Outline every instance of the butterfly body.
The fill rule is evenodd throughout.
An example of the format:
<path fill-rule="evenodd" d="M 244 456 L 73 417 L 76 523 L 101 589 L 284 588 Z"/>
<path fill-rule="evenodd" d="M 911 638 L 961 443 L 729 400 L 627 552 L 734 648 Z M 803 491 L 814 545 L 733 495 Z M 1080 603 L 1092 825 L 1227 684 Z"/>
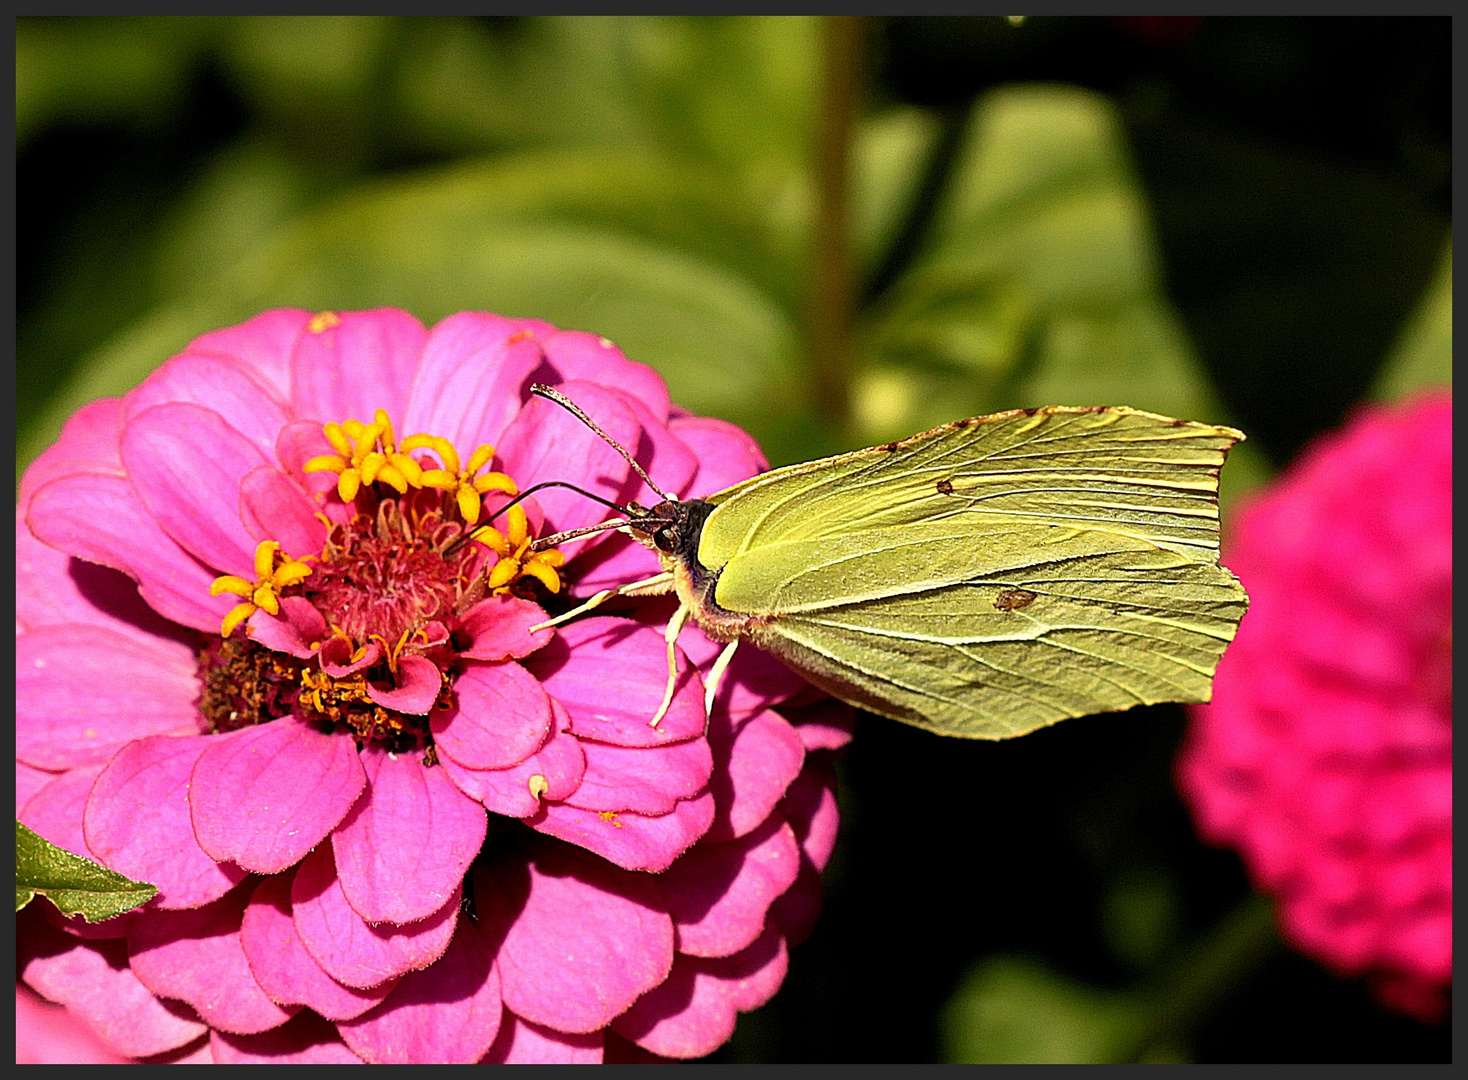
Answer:
<path fill-rule="evenodd" d="M 1217 563 L 1217 477 L 1228 447 L 1243 436 L 1236 431 L 1123 408 L 1048 408 L 967 419 L 881 446 L 771 471 L 699 500 L 666 500 L 627 527 L 657 553 L 686 612 L 714 641 L 744 640 L 773 653 L 818 687 L 862 708 L 947 735 L 1003 739 L 1069 717 L 1163 701 L 1207 701 L 1214 670 L 1248 603 L 1236 579 Z"/>

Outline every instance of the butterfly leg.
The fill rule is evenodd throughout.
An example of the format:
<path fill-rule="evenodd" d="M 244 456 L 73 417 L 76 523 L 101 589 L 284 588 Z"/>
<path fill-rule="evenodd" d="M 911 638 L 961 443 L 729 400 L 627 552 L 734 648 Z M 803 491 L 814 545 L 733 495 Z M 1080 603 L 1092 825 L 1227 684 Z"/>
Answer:
<path fill-rule="evenodd" d="M 529 628 L 530 633 L 560 625 L 588 611 L 593 610 L 614 597 L 621 595 L 639 596 L 654 595 L 667 591 L 671 588 L 672 574 L 661 573 L 650 578 L 600 591 L 576 607 L 560 615 Z"/>
<path fill-rule="evenodd" d="M 676 640 L 691 613 L 690 609 L 681 603 L 677 610 L 669 621 L 665 634 L 667 647 L 668 677 L 664 696 L 656 713 L 649 725 L 656 727 L 669 708 L 675 691 L 677 677 Z"/>
<path fill-rule="evenodd" d="M 741 639 L 737 638 L 727 644 L 716 659 L 710 670 L 706 683 L 705 703 L 706 713 L 711 713 L 719 684 L 730 662 Z"/>

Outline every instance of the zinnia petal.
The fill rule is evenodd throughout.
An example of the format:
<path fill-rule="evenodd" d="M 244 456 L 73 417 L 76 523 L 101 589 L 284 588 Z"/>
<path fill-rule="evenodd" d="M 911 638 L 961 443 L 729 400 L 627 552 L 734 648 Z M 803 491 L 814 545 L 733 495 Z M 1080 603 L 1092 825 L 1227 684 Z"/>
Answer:
<path fill-rule="evenodd" d="M 126 945 L 122 939 L 84 943 L 38 921 L 28 921 L 23 934 L 18 935 L 28 955 L 22 960 L 21 974 L 27 984 L 46 997 L 64 1005 L 84 1020 L 109 1047 L 130 1058 L 159 1054 L 186 1045 L 208 1030 L 191 1008 L 181 1002 L 161 1000 L 142 984 L 129 966 Z"/>
<path fill-rule="evenodd" d="M 39 487 L 28 505 L 27 524 L 38 540 L 79 559 L 122 571 L 137 582 L 141 596 L 159 615 L 196 630 L 217 634 L 222 617 L 233 604 L 229 596 L 211 597 L 208 590 L 216 575 L 184 551 L 161 528 L 140 502 L 127 477 L 78 472 Z"/>
<path fill-rule="evenodd" d="M 115 569 L 78 560 L 37 540 L 23 521 L 17 508 L 16 537 L 16 603 L 17 633 L 45 626 L 87 623 L 146 640 L 166 638 L 178 641 L 187 650 L 186 631 L 160 617 L 139 596 L 136 583 Z"/>
<path fill-rule="evenodd" d="M 443 684 L 443 676 L 437 664 L 425 657 L 405 656 L 397 662 L 396 685 L 386 689 L 369 683 L 367 692 L 371 700 L 384 707 L 403 713 L 420 716 L 427 715 L 436 701 Z"/>
<path fill-rule="evenodd" d="M 186 403 L 202 407 L 218 415 L 234 430 L 256 445 L 263 455 L 271 455 L 277 433 L 290 418 L 283 400 L 245 364 L 235 358 L 192 351 L 167 362 L 123 398 L 123 417 L 125 425 L 151 406 Z"/>
<path fill-rule="evenodd" d="M 241 481 L 239 497 L 240 516 L 249 535 L 256 541 L 275 540 L 283 550 L 294 555 L 313 554 L 321 550 L 326 536 L 326 527 L 316 515 L 318 508 L 302 487 L 273 466 L 262 466 L 246 474 Z"/>
<path fill-rule="evenodd" d="M 242 880 L 246 871 L 230 863 L 216 862 L 197 844 L 190 811 L 189 782 L 198 757 L 214 742 L 210 736 L 186 738 L 153 737 L 130 742 L 111 758 L 90 790 L 84 821 L 87 843 L 99 862 L 135 880 L 145 880 L 159 888 L 153 907 L 169 909 L 196 908 L 220 898 Z"/>
<path fill-rule="evenodd" d="M 619 867 L 656 873 L 664 871 L 707 832 L 716 810 L 712 793 L 706 792 L 700 796 L 677 803 L 671 812 L 660 816 L 648 816 L 632 813 L 595 812 L 555 803 L 545 805 L 539 814 L 526 822 L 537 831 L 566 840 L 597 854 Z"/>
<path fill-rule="evenodd" d="M 211 1032 L 211 1052 L 216 1064 L 363 1064 L 360 1058 L 350 1050 L 337 1034 L 335 1026 L 308 1012 L 302 1012 L 283 1026 L 256 1035 L 235 1035 L 218 1031 Z"/>
<path fill-rule="evenodd" d="M 296 1006 L 283 1007 L 272 1001 L 252 976 L 239 935 L 242 913 L 252 890 L 245 886 L 206 906 L 188 911 L 150 913 L 135 923 L 128 936 L 129 964 L 140 981 L 157 995 L 185 1000 L 213 1028 L 240 1034 L 258 1033 L 281 1025 L 299 1010 Z"/>
<path fill-rule="evenodd" d="M 644 403 L 659 423 L 667 423 L 670 411 L 670 401 L 666 384 L 656 371 L 647 365 L 630 361 L 616 345 L 604 338 L 581 331 L 557 331 L 548 327 L 551 332 L 542 335 L 541 343 L 546 359 L 564 381 L 585 380 L 618 389 L 628 396 Z"/>
<path fill-rule="evenodd" d="M 460 764 L 473 769 L 506 768 L 526 759 L 542 745 L 549 733 L 552 721 L 550 700 L 541 685 L 525 668 L 515 662 L 493 663 L 471 662 L 455 683 L 457 707 L 433 714 L 429 723 L 439 750 Z"/>
<path fill-rule="evenodd" d="M 625 872 L 567 849 L 546 844 L 534 847 L 528 864 L 503 860 L 474 874 L 474 887 L 481 920 L 503 938 L 498 961 L 505 1005 L 517 1015 L 561 1032 L 591 1032 L 605 1026 L 641 995 L 665 979 L 673 961 L 673 928 L 654 883 L 644 876 Z"/>
<path fill-rule="evenodd" d="M 200 846 L 218 861 L 232 861 L 256 873 L 274 874 L 295 864 L 320 843 L 349 812 L 367 781 L 353 740 L 322 733 L 292 717 L 215 738 L 195 765 L 190 790 L 192 818 Z M 302 785 L 301 777 L 311 777 L 310 785 Z"/>
<path fill-rule="evenodd" d="M 257 609 L 248 620 L 248 634 L 251 639 L 269 649 L 304 659 L 310 659 L 326 637 L 327 625 L 319 610 L 302 596 L 286 596 L 279 599 L 279 615 L 272 615 L 263 609 Z M 342 639 L 327 639 L 328 643 Z"/>
<path fill-rule="evenodd" d="M 121 453 L 133 488 L 160 528 L 185 550 L 216 571 L 252 578 L 256 545 L 240 519 L 239 496 L 242 479 L 253 470 L 269 464 L 265 454 L 211 410 L 182 402 L 151 407 L 130 420 L 121 435 Z"/>
<path fill-rule="evenodd" d="M 297 308 L 279 308 L 266 311 L 238 325 L 211 331 L 193 340 L 184 355 L 222 356 L 236 360 L 270 386 L 277 397 L 285 400 L 290 391 L 291 379 L 290 359 L 297 343 L 312 319 L 312 313 Z"/>
<path fill-rule="evenodd" d="M 119 448 L 123 419 L 122 400 L 117 398 L 103 398 L 83 406 L 66 421 L 56 442 L 41 453 L 26 469 L 19 486 L 18 505 L 27 512 L 34 492 L 51 481 L 80 472 L 120 476 L 124 474 Z"/>
<path fill-rule="evenodd" d="M 680 652 L 678 686 L 669 708 L 656 727 L 650 725 L 662 699 L 667 677 L 666 643 L 661 632 L 625 619 L 590 617 L 560 627 L 555 638 L 525 661 L 525 666 L 568 711 L 576 736 L 614 745 L 636 747 L 658 746 L 702 736 L 706 723 L 702 681 Z"/>
<path fill-rule="evenodd" d="M 298 417 L 326 422 L 351 417 L 368 423 L 380 406 L 393 418 L 402 416 L 409 389 L 422 354 L 427 333 L 419 321 L 403 310 L 384 308 L 367 311 L 345 312 L 311 320 L 305 333 L 298 338 L 291 359 L 292 405 Z"/>
<path fill-rule="evenodd" d="M 600 1064 L 603 1059 L 601 1031 L 584 1034 L 565 1033 L 524 1020 L 505 1010 L 495 1042 L 482 1060 L 486 1063 L 525 1064 Z"/>
<path fill-rule="evenodd" d="M 581 745 L 586 761 L 585 771 L 578 789 L 565 800 L 568 805 L 594 811 L 632 812 L 653 816 L 669 813 L 679 801 L 691 798 L 705 789 L 713 766 L 713 758 L 706 739 L 697 739 L 662 747 L 634 748 L 605 745 L 587 740 Z"/>
<path fill-rule="evenodd" d="M 424 768 L 416 754 L 395 755 L 371 746 L 361 751 L 368 784 L 355 807 L 331 837 L 337 875 L 349 904 L 369 923 L 411 923 L 438 912 L 458 886 L 485 838 L 488 818 L 483 807 L 460 791 L 441 768 Z"/>
<path fill-rule="evenodd" d="M 711 417 L 679 416 L 669 420 L 668 428 L 696 455 L 700 468 L 689 484 L 687 494 L 702 497 L 720 492 L 735 484 L 769 469 L 769 463 L 753 438 L 736 426 L 720 419 Z"/>
<path fill-rule="evenodd" d="M 764 929 L 768 907 L 796 881 L 802 856 L 793 831 L 780 814 L 772 815 L 760 828 L 740 839 L 724 843 L 700 843 L 657 879 L 677 929 L 679 953 L 708 957 L 728 956 L 749 946 Z"/>
<path fill-rule="evenodd" d="M 19 637 L 16 644 L 16 717 L 17 757 L 39 768 L 60 769 L 105 761 L 127 741 L 157 734 L 195 734 L 201 727 L 197 709 L 198 685 L 187 651 L 176 642 L 123 635 L 99 626 L 45 626 Z"/>
<path fill-rule="evenodd" d="M 293 874 L 283 874 L 261 879 L 241 920 L 241 941 L 253 975 L 269 996 L 278 1003 L 304 1005 L 329 1020 L 348 1020 L 361 1015 L 381 1002 L 398 983 L 393 978 L 369 989 L 348 987 L 331 978 L 311 956 L 302 943 L 292 915 L 291 894 Z"/>
<path fill-rule="evenodd" d="M 495 948 L 478 925 L 461 922 L 448 949 L 430 970 L 408 972 L 382 1005 L 354 1020 L 338 1023 L 337 1027 L 344 1040 L 359 1056 L 371 1063 L 475 1063 L 488 1051 L 498 1033 L 503 1011 L 499 981 L 495 966 Z"/>
<path fill-rule="evenodd" d="M 460 448 L 499 443 L 502 433 L 524 403 L 524 389 L 531 374 L 542 363 L 539 342 L 522 334 L 526 328 L 546 326 L 530 320 L 516 320 L 481 312 L 460 312 L 442 320 L 428 333 L 403 419 L 404 433 L 435 432 Z"/>
<path fill-rule="evenodd" d="M 680 956 L 669 979 L 642 999 L 612 1025 L 614 1030 L 655 1054 L 683 1058 L 704 1056 L 726 1041 L 733 1031 L 738 1013 L 766 1002 L 782 982 L 789 964 L 784 939 L 774 932 L 766 934 L 740 955 L 719 960 L 701 960 Z"/>
<path fill-rule="evenodd" d="M 707 839 L 714 841 L 730 840 L 745 835 L 767 819 L 803 766 L 806 753 L 797 732 L 783 717 L 771 710 L 758 712 L 735 724 L 719 709 L 710 722 L 709 740 L 716 764 L 711 782 L 719 810 Z"/>
<path fill-rule="evenodd" d="M 626 484 L 630 466 L 606 443 L 558 404 L 535 396 L 525 405 L 506 429 L 497 449 L 504 471 L 513 476 L 566 481 L 607 500 L 616 500 Z M 635 415 L 619 395 L 592 383 L 572 381 L 557 388 L 590 415 L 608 435 L 625 446 L 636 447 L 640 431 Z M 552 489 L 539 492 L 536 497 L 544 511 L 547 531 L 574 529 L 603 520 L 608 515 L 605 507 L 571 490 Z M 588 542 L 580 539 L 562 547 L 569 556 Z"/>
<path fill-rule="evenodd" d="M 537 751 L 518 764 L 499 770 L 472 770 L 445 756 L 441 758 L 441 764 L 456 786 L 466 794 L 482 803 L 490 812 L 513 818 L 529 818 L 539 811 L 542 799 L 559 802 L 573 793 L 579 785 L 585 770 L 586 758 L 580 742 L 568 732 L 569 720 L 561 706 L 552 699 L 552 707 L 556 717 L 551 735 Z"/>
<path fill-rule="evenodd" d="M 465 658 L 490 661 L 524 658 L 543 646 L 552 636 L 554 630 L 544 629 L 530 634 L 530 628 L 546 621 L 547 615 L 539 605 L 508 594 L 486 598 L 465 612 L 462 618 L 461 632 L 468 644 L 459 654 Z"/>
<path fill-rule="evenodd" d="M 350 987 L 372 988 L 409 971 L 426 968 L 442 955 L 454 934 L 462 892 L 458 888 L 441 909 L 423 921 L 411 924 L 371 926 L 349 906 L 334 870 L 331 848 L 322 846 L 303 859 L 296 870 L 291 891 L 293 919 L 308 952 L 330 977 Z"/>

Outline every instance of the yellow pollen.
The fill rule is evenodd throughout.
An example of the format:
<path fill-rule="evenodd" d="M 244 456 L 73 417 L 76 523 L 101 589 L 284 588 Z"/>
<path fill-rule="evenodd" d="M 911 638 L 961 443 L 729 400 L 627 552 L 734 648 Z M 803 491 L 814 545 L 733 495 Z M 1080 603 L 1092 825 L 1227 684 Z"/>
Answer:
<path fill-rule="evenodd" d="M 377 408 L 372 424 L 365 424 L 355 419 L 325 423 L 322 431 L 336 453 L 317 456 L 306 462 L 303 468 L 306 473 L 329 471 L 339 474 L 337 493 L 344 502 L 351 502 L 363 486 L 380 482 L 393 488 L 400 494 L 406 494 L 409 488 L 421 486 L 422 468 L 406 452 L 396 447 L 393 426 L 385 410 Z"/>
<path fill-rule="evenodd" d="M 279 597 L 286 588 L 298 584 L 312 573 L 312 568 L 304 561 L 295 559 L 281 551 L 278 542 L 267 539 L 257 546 L 254 561 L 256 579 L 253 583 L 233 575 L 221 575 L 210 584 L 210 596 L 216 596 L 227 593 L 245 598 L 227 613 L 221 624 L 221 636 L 226 638 L 258 609 L 263 609 L 273 616 L 279 614 Z"/>
<path fill-rule="evenodd" d="M 508 344 L 515 344 L 522 340 L 533 339 L 535 335 L 533 330 L 527 328 L 516 332 L 509 337 L 506 342 Z"/>
<path fill-rule="evenodd" d="M 598 812 L 598 817 L 605 822 L 609 823 L 615 828 L 623 828 L 623 825 L 617 820 L 618 816 L 617 813 L 609 811 Z"/>
<path fill-rule="evenodd" d="M 496 594 L 506 593 L 514 582 L 525 576 L 531 576 L 542 582 L 553 595 L 560 591 L 561 582 L 557 569 L 564 564 L 564 555 L 556 548 L 536 552 L 530 550 L 534 538 L 530 531 L 527 517 L 522 507 L 517 504 L 510 507 L 506 513 L 507 521 L 505 534 L 490 526 L 484 526 L 474 531 L 473 537 L 496 552 L 501 557 L 490 572 L 487 585 Z"/>
<path fill-rule="evenodd" d="M 481 496 L 490 491 L 500 491 L 512 496 L 518 494 L 519 488 L 507 474 L 493 471 L 475 475 L 493 459 L 495 449 L 486 443 L 478 446 L 462 469 L 459 456 L 451 443 L 441 436 L 418 434 L 404 439 L 403 450 L 426 448 L 434 451 L 443 464 L 444 468 L 424 470 L 421 474 L 420 485 L 446 491 L 454 496 L 463 520 L 471 526 L 479 520 L 482 503 Z"/>
<path fill-rule="evenodd" d="M 549 786 L 547 778 L 541 774 L 532 774 L 528 779 L 528 788 L 532 797 L 538 800 L 548 792 Z"/>
<path fill-rule="evenodd" d="M 324 311 L 315 315 L 308 323 L 308 331 L 314 334 L 321 333 L 340 324 L 341 320 L 338 314 L 332 311 Z"/>

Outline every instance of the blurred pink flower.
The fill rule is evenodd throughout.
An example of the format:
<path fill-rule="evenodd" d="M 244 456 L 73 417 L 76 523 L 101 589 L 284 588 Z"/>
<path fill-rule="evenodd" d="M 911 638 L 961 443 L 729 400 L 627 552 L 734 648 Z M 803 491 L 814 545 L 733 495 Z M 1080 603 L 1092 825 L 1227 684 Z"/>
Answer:
<path fill-rule="evenodd" d="M 1380 998 L 1391 1007 L 1429 1019 L 1442 1014 L 1451 977 L 1452 828 L 1451 707 L 1452 467 L 1451 396 L 1433 394 L 1401 408 L 1364 408 L 1343 430 L 1320 440 L 1274 485 L 1236 517 L 1222 560 L 1241 578 L 1251 597 L 1251 607 L 1219 668 L 1212 704 L 1195 708 L 1178 767 L 1179 782 L 1205 839 L 1238 848 L 1257 885 L 1277 897 L 1281 932 L 1292 945 L 1344 975 L 1369 973 Z"/>
<path fill-rule="evenodd" d="M 502 515 L 510 497 L 545 479 L 570 482 L 614 502 L 655 500 L 621 458 L 561 408 L 526 393 L 533 380 L 559 385 L 673 493 L 711 493 L 768 466 L 740 429 L 672 407 L 661 378 L 602 339 L 528 320 L 462 312 L 428 330 L 401 310 L 337 314 L 278 310 L 198 339 L 128 395 L 83 407 L 24 476 L 17 515 L 17 816 L 47 839 L 160 889 L 147 907 L 96 926 L 69 922 L 42 902 L 20 914 L 20 970 L 27 985 L 82 1020 L 110 1052 L 127 1057 L 192 1054 L 218 1061 L 597 1061 L 607 1030 L 657 1056 L 700 1057 L 729 1038 L 737 1014 L 765 1003 L 784 980 L 788 944 L 809 932 L 838 824 L 829 754 L 849 740 L 851 716 L 755 649 L 737 655 L 707 716 L 702 679 L 719 648 L 691 627 L 680 638 L 681 683 L 664 718 L 650 726 L 665 686 L 664 603 L 643 601 L 547 630 L 534 627 L 581 596 L 658 570 L 654 556 L 624 535 L 600 533 L 536 554 L 529 540 L 603 520 L 606 508 L 565 488 L 545 488 Z M 41 1007 L 18 996 L 18 1023 L 38 1027 Z"/>

